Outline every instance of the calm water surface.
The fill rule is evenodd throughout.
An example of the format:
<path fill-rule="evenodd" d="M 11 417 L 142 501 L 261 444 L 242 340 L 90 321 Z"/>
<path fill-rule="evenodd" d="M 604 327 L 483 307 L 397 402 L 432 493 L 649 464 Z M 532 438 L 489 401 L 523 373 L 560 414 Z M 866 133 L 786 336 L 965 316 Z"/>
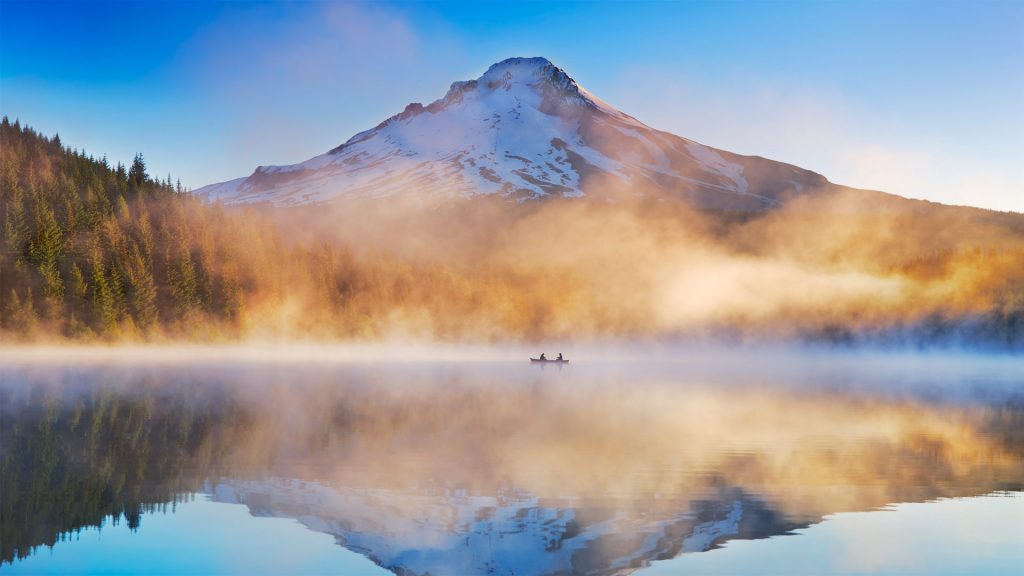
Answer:
<path fill-rule="evenodd" d="M 0 572 L 35 573 L 569 574 L 1015 574 L 1024 566 L 1024 372 L 1014 359 L 737 354 L 672 361 L 586 361 L 560 369 L 517 362 L 306 362 L 251 359 L 59 361 L 3 357 L 0 369 Z"/>

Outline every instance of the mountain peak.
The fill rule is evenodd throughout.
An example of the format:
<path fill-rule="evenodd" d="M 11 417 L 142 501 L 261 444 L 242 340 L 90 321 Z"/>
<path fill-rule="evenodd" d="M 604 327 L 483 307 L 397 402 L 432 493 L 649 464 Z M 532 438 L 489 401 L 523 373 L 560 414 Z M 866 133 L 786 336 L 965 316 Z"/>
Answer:
<path fill-rule="evenodd" d="M 511 57 L 491 65 L 485 73 L 484 76 L 494 71 L 510 67 L 542 69 L 550 67 L 555 68 L 554 64 L 546 58 L 542 57 Z"/>
<path fill-rule="evenodd" d="M 493 64 L 476 80 L 454 82 L 445 97 L 425 109 L 429 111 L 437 111 L 443 107 L 461 102 L 466 93 L 477 90 L 489 93 L 498 91 L 509 92 L 519 86 L 540 94 L 550 110 L 561 103 L 596 106 L 595 99 L 589 96 L 566 72 L 544 57 L 513 57 Z"/>
<path fill-rule="evenodd" d="M 562 70 L 545 58 L 541 57 L 513 57 L 491 65 L 487 70 L 477 81 L 489 88 L 493 88 L 518 83 L 532 85 L 542 82 L 547 82 L 560 87 L 576 86 L 576 82 Z"/>
<path fill-rule="evenodd" d="M 478 85 L 490 90 L 504 89 L 509 90 L 514 85 L 518 84 L 536 88 L 547 96 L 560 96 L 578 104 L 593 104 L 581 90 L 577 83 L 566 72 L 543 57 L 513 57 L 494 64 L 476 81 Z"/>
<path fill-rule="evenodd" d="M 540 98 L 534 104 L 538 110 L 548 115 L 574 114 L 582 108 L 601 109 L 608 114 L 623 115 L 581 88 L 566 72 L 543 57 L 512 57 L 491 65 L 478 79 L 453 82 L 444 97 L 426 106 L 417 102 L 408 104 L 402 112 L 389 118 L 373 129 L 378 130 L 398 121 L 407 121 L 425 112 L 435 114 L 460 105 L 469 94 L 471 98 L 491 95 L 502 99 L 515 101 L 517 107 L 523 98 L 530 100 L 532 94 Z M 361 141 L 368 133 L 358 134 L 329 153 L 340 153 L 349 144 Z"/>
<path fill-rule="evenodd" d="M 196 193 L 228 202 L 268 202 L 278 205 L 296 205 L 345 199 L 416 195 L 430 205 L 459 197 L 494 195 L 518 201 L 551 196 L 574 197 L 593 195 L 597 197 L 652 195 L 682 198 L 708 208 L 760 210 L 776 205 L 780 199 L 822 186 L 825 180 L 816 174 L 767 160 L 741 157 L 653 129 L 592 95 L 561 69 L 543 57 L 505 59 L 488 67 L 476 80 L 454 82 L 444 97 L 427 105 L 415 103 L 371 129 L 358 134 L 329 152 L 295 165 L 261 167 L 249 177 L 202 188 Z"/>

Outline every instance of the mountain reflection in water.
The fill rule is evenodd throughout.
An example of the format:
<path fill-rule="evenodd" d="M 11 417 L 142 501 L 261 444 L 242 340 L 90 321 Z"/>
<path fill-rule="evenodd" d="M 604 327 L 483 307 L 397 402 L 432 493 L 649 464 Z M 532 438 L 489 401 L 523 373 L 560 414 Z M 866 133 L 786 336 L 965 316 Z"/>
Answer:
<path fill-rule="evenodd" d="M 293 518 L 395 573 L 625 574 L 659 559 L 712 549 L 731 539 L 753 539 L 791 532 L 837 512 L 871 510 L 889 504 L 1021 489 L 1024 478 L 1024 399 L 1017 376 L 908 371 L 808 369 L 792 366 L 759 374 L 677 363 L 542 371 L 518 364 L 480 363 L 306 365 L 226 362 L 187 367 L 164 363 L 83 364 L 70 366 L 30 363 L 0 367 L 0 551 L 3 564 L 28 556 L 41 545 L 58 545 L 62 536 L 119 516 L 136 528 L 144 515 L 205 492 L 215 501 L 245 504 L 253 515 Z"/>

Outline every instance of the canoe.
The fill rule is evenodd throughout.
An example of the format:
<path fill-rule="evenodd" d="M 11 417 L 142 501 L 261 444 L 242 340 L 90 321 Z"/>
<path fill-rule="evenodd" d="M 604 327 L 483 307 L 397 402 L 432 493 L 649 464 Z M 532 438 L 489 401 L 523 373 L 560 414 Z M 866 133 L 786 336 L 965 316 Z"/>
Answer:
<path fill-rule="evenodd" d="M 569 359 L 561 359 L 563 360 L 555 359 L 548 359 L 530 358 L 531 363 L 549 363 L 564 364 L 569 363 Z"/>

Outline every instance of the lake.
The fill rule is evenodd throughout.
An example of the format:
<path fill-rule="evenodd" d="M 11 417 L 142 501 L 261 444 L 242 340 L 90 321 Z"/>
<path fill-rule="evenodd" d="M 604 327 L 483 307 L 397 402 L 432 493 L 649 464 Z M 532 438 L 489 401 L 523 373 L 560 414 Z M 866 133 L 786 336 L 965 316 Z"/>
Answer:
<path fill-rule="evenodd" d="M 573 351 L 569 366 L 531 366 L 519 350 L 478 350 L 472 354 L 346 352 L 328 349 L 216 349 L 69 351 L 7 350 L 0 355 L 0 568 L 4 574 L 136 573 L 399 574 L 1012 574 L 1024 566 L 1024 373 L 1017 358 L 733 350 L 671 352 L 643 355 L 612 350 Z"/>

